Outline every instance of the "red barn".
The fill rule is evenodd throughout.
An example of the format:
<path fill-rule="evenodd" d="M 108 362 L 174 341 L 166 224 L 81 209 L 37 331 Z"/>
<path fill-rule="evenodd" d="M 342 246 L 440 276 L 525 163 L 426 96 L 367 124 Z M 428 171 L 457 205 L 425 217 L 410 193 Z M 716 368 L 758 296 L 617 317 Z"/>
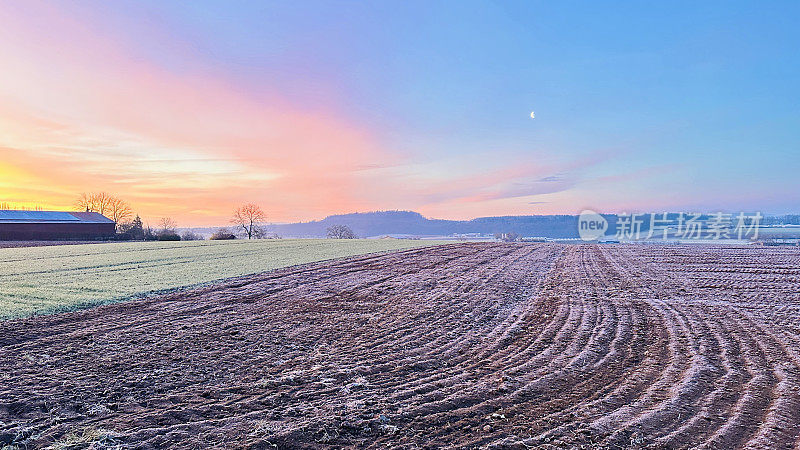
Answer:
<path fill-rule="evenodd" d="M 106 239 L 114 236 L 116 226 L 113 221 L 98 213 L 88 212 L 38 211 L 0 210 L 0 240 L 83 240 Z"/>

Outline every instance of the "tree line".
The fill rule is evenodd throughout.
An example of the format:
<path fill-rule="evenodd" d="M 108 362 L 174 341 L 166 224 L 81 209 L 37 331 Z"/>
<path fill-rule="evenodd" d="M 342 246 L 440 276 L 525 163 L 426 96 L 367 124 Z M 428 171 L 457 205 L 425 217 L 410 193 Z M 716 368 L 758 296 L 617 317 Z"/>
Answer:
<path fill-rule="evenodd" d="M 75 203 L 76 210 L 98 213 L 114 221 L 116 228 L 116 239 L 121 240 L 155 240 L 168 241 L 191 240 L 203 240 L 202 236 L 190 230 L 186 230 L 178 234 L 176 221 L 168 217 L 161 218 L 155 228 L 143 222 L 140 216 L 134 212 L 129 203 L 114 195 L 104 192 L 82 193 Z M 276 233 L 270 233 L 266 225 L 266 215 L 260 207 L 253 203 L 247 203 L 235 209 L 229 221 L 233 230 L 224 227 L 219 229 L 210 236 L 210 240 L 222 240 L 242 238 L 253 239 L 281 238 Z M 331 239 L 357 239 L 356 235 L 347 225 L 334 225 L 327 229 L 327 237 Z"/>

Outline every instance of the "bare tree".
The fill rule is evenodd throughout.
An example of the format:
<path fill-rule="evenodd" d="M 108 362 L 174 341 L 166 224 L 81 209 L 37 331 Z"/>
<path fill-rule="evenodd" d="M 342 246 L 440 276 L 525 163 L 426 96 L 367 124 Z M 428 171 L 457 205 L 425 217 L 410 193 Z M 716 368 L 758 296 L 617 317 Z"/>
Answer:
<path fill-rule="evenodd" d="M 160 219 L 159 223 L 160 229 L 160 233 L 163 235 L 171 234 L 175 234 L 175 230 L 177 226 L 176 222 L 171 218 L 166 217 Z"/>
<path fill-rule="evenodd" d="M 327 229 L 327 237 L 330 239 L 356 239 L 357 237 L 353 231 L 349 227 L 345 225 L 333 225 Z"/>
<path fill-rule="evenodd" d="M 259 206 L 252 203 L 248 203 L 236 209 L 230 222 L 247 235 L 248 239 L 256 238 L 260 236 L 262 232 L 260 224 L 264 221 L 265 215 Z"/>
<path fill-rule="evenodd" d="M 88 212 L 96 212 L 96 206 L 94 200 L 94 194 L 82 193 L 75 203 L 75 209 Z"/>
<path fill-rule="evenodd" d="M 105 216 L 111 204 L 115 198 L 111 195 L 105 192 L 98 192 L 96 193 L 82 193 L 78 200 L 76 202 L 76 208 L 80 210 L 84 210 L 87 212 L 96 212 Z"/>
<path fill-rule="evenodd" d="M 130 219 L 133 215 L 133 211 L 127 202 L 116 197 L 112 197 L 108 203 L 107 212 L 107 216 L 116 223 L 119 224 Z"/>
<path fill-rule="evenodd" d="M 6 202 L 2 202 L 0 205 L 0 210 L 10 210 L 33 211 L 42 211 L 45 209 L 41 206 L 22 206 L 15 204 Z"/>
<path fill-rule="evenodd" d="M 118 226 L 125 221 L 130 220 L 133 215 L 132 209 L 128 203 L 117 197 L 104 192 L 99 192 L 95 193 L 82 193 L 76 202 L 76 209 L 99 213 L 113 220 Z"/>

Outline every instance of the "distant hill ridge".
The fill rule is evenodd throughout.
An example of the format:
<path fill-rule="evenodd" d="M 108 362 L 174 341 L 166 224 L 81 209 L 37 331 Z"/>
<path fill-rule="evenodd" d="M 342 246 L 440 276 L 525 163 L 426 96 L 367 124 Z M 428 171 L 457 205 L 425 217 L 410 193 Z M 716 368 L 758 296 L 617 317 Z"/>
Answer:
<path fill-rule="evenodd" d="M 310 238 L 325 237 L 327 228 L 333 225 L 347 225 L 360 237 L 374 237 L 388 235 L 433 236 L 446 236 L 472 233 L 489 234 L 515 232 L 525 237 L 578 238 L 578 215 L 534 215 L 482 217 L 468 220 L 429 219 L 417 212 L 392 210 L 332 215 L 320 220 L 285 224 L 274 224 L 267 226 L 267 230 L 287 238 L 295 237 Z M 800 215 L 785 215 L 781 216 L 764 216 L 760 225 L 800 224 Z M 608 235 L 616 232 L 617 214 L 603 214 L 609 224 Z M 207 234 L 213 233 L 218 227 L 205 227 L 192 230 Z M 644 214 L 640 219 L 645 219 L 641 226 L 643 232 L 650 227 Z M 678 213 L 668 213 L 671 219 L 676 219 Z M 704 221 L 711 216 L 703 215 Z"/>
<path fill-rule="evenodd" d="M 327 228 L 333 225 L 347 225 L 360 237 L 369 237 L 385 235 L 404 235 L 437 236 L 472 233 L 488 234 L 514 232 L 524 236 L 533 236 L 557 238 L 568 238 L 577 237 L 577 215 L 500 216 L 496 217 L 484 217 L 463 221 L 426 218 L 419 213 L 411 211 L 375 211 L 377 212 L 354 213 L 328 216 L 322 220 L 298 223 L 273 225 L 269 228 L 284 237 L 325 237 Z"/>

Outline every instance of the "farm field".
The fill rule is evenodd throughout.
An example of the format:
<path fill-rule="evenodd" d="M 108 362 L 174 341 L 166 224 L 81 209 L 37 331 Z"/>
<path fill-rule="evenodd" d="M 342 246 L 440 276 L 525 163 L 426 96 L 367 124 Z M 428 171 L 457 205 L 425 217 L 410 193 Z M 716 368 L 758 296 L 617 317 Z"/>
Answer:
<path fill-rule="evenodd" d="M 418 247 L 438 244 L 434 241 L 406 240 L 259 240 L 107 243 L 10 248 L 0 248 L 0 320 L 15 317 L 72 309 L 205 283 L 227 278 L 257 273 L 282 267 L 361 254 Z"/>
<path fill-rule="evenodd" d="M 383 448 L 387 447 L 588 448 L 797 448 L 800 443 L 800 253 L 794 248 L 473 243 L 423 248 L 288 267 L 186 291 L 74 312 L 0 322 L 0 441 L 26 448 L 50 445 L 137 448 Z"/>

